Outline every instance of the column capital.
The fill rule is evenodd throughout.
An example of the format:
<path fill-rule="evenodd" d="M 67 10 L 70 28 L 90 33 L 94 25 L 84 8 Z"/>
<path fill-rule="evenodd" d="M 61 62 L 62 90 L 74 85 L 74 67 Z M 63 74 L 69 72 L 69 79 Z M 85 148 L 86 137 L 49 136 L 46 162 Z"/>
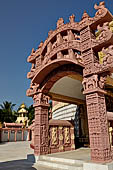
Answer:
<path fill-rule="evenodd" d="M 96 74 L 86 77 L 84 77 L 82 83 L 84 89 L 83 94 L 97 93 L 101 93 L 105 94 L 108 93 L 104 90 L 104 86 L 106 81 L 107 75 L 103 74 L 101 75 Z"/>
<path fill-rule="evenodd" d="M 48 101 L 49 101 L 49 97 L 44 94 L 41 92 L 38 93 L 33 96 L 34 103 L 33 106 L 36 107 L 40 107 L 40 106 L 44 107 L 48 107 L 49 106 Z"/>

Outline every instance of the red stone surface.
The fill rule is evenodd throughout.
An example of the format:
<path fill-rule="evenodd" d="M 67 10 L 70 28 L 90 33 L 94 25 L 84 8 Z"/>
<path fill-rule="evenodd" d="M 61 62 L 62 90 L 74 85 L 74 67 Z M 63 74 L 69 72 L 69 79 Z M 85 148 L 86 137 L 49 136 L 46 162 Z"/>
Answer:
<path fill-rule="evenodd" d="M 35 155 L 46 154 L 49 152 L 48 135 L 48 121 L 47 96 L 50 89 L 54 84 L 58 80 L 63 77 L 71 73 L 80 73 L 83 77 L 83 82 L 82 82 L 84 90 L 83 92 L 86 96 L 86 101 L 88 118 L 89 132 L 91 153 L 91 157 L 92 161 L 107 162 L 113 160 L 113 156 L 109 140 L 108 128 L 106 107 L 105 98 L 106 93 L 104 88 L 106 76 L 111 74 L 113 71 L 113 33 L 109 26 L 109 22 L 111 22 L 113 18 L 112 14 L 108 10 L 105 6 L 104 2 L 100 2 L 100 5 L 95 4 L 94 8 L 97 10 L 94 17 L 91 18 L 85 11 L 80 22 L 75 22 L 75 17 L 73 15 L 69 17 L 69 23 L 65 24 L 63 18 L 60 18 L 57 22 L 57 27 L 55 31 L 50 30 L 47 38 L 44 43 L 42 41 L 39 46 L 36 50 L 33 49 L 30 56 L 28 58 L 28 62 L 32 63 L 31 71 L 28 74 L 28 78 L 32 79 L 30 87 L 27 91 L 27 96 L 33 97 L 35 110 L 35 118 L 34 138 L 35 140 L 34 145 Z M 100 65 L 98 54 L 101 50 L 104 54 L 103 61 Z M 101 33 L 96 38 L 95 31 L 97 30 Z M 64 150 L 61 146 L 60 151 Z M 53 151 L 56 152 L 56 149 Z"/>
<path fill-rule="evenodd" d="M 50 120 L 49 123 L 49 153 L 51 153 L 62 152 L 71 150 L 75 149 L 74 138 L 74 127 L 72 122 L 64 120 Z"/>

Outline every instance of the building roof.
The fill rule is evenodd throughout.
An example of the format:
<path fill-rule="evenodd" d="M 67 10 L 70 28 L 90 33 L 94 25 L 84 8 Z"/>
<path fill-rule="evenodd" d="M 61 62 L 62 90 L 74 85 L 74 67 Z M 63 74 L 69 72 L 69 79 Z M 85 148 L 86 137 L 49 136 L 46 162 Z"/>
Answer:
<path fill-rule="evenodd" d="M 18 112 L 19 113 L 27 113 L 28 112 L 25 108 L 21 108 Z"/>
<path fill-rule="evenodd" d="M 13 126 L 18 127 L 23 126 L 23 123 L 6 123 L 4 122 L 5 127 Z"/>

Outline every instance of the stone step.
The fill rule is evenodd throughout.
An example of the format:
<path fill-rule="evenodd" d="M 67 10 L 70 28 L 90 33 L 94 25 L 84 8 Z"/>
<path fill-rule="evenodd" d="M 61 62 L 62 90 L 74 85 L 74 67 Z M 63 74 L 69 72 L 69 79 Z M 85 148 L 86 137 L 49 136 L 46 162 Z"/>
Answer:
<path fill-rule="evenodd" d="M 42 155 L 44 156 L 40 156 L 40 158 L 37 162 L 36 164 L 35 162 L 35 167 L 40 170 L 42 167 L 42 169 L 45 168 L 47 170 L 47 168 L 51 170 L 52 169 L 71 170 L 83 170 L 83 162 L 85 161 L 77 160 L 67 159 L 55 157 L 50 156 L 46 156 Z"/>
<path fill-rule="evenodd" d="M 50 167 L 46 167 L 38 165 L 36 163 L 33 165 L 33 169 L 34 168 L 37 170 L 57 170 L 55 167 L 54 169 Z"/>
<path fill-rule="evenodd" d="M 78 165 L 83 166 L 84 161 L 82 160 L 75 160 L 64 158 L 60 158 L 51 156 L 47 156 L 43 155 L 41 157 L 40 155 L 40 160 L 43 161 L 55 162 L 58 163 L 56 162 L 61 163 L 65 163 L 63 164 L 67 163 L 66 164 L 68 163 L 68 165 L 76 165 L 74 164 Z"/>
<path fill-rule="evenodd" d="M 41 167 L 45 167 L 45 169 L 48 168 L 54 169 L 65 170 L 83 170 L 83 166 L 73 165 L 69 165 L 67 161 L 67 164 L 63 164 L 62 162 L 62 164 L 58 162 L 57 163 L 52 161 L 53 162 L 45 161 L 40 161 L 40 160 L 36 163 L 38 164 L 34 166 L 36 167 L 37 165 L 37 168 Z"/>

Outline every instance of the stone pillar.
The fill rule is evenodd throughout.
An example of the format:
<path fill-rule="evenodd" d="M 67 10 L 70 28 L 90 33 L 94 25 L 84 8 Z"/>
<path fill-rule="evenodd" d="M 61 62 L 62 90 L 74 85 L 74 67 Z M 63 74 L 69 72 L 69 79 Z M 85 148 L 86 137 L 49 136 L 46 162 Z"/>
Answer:
<path fill-rule="evenodd" d="M 49 107 L 48 102 L 48 98 L 44 95 L 41 93 L 38 94 L 34 96 L 34 101 L 35 115 L 35 119 L 34 136 L 34 153 L 36 156 L 48 154 L 48 105 Z"/>
<path fill-rule="evenodd" d="M 17 140 L 17 130 L 15 128 L 15 143 Z"/>
<path fill-rule="evenodd" d="M 8 128 L 8 143 L 10 139 L 10 130 Z"/>
<path fill-rule="evenodd" d="M 22 129 L 22 141 L 24 141 L 24 129 Z"/>
<path fill-rule="evenodd" d="M 105 79 L 104 74 L 102 79 L 102 75 L 92 75 L 88 77 L 86 77 L 84 78 L 82 84 L 83 82 L 84 92 L 83 92 L 86 96 L 86 101 L 88 118 L 89 132 L 90 141 L 91 155 L 91 159 L 94 161 L 103 162 L 107 162 L 111 161 L 111 148 L 109 139 L 108 124 L 106 108 L 105 97 L 104 84 L 103 77 L 105 81 Z"/>
<path fill-rule="evenodd" d="M 88 94 L 87 93 L 86 98 L 87 109 L 88 117 L 89 133 L 90 141 L 91 155 L 91 159 L 94 161 L 106 162 L 111 160 L 111 151 L 109 139 L 108 126 L 107 116 L 106 109 L 105 98 L 104 94 L 97 92 L 96 93 Z"/>

